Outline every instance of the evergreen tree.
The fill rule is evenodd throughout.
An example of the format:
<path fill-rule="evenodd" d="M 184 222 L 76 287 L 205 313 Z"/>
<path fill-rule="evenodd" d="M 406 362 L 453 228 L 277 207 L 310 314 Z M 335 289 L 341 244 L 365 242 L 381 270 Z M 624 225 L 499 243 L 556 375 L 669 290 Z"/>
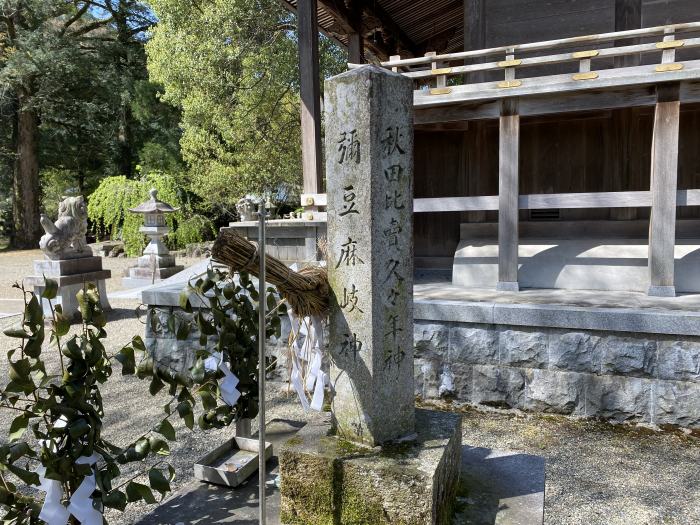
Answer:
<path fill-rule="evenodd" d="M 281 7 L 277 0 L 214 0 L 203 2 L 184 0 L 152 0 L 151 4 L 159 20 L 146 47 L 151 80 L 164 85 L 164 100 L 182 108 L 182 153 L 190 169 L 193 190 L 210 202 L 231 204 L 247 193 L 277 192 L 284 188 L 298 190 L 301 179 L 299 74 L 295 17 Z M 322 75 L 327 76 L 344 70 L 345 56 L 336 45 L 324 37 L 321 41 Z"/>

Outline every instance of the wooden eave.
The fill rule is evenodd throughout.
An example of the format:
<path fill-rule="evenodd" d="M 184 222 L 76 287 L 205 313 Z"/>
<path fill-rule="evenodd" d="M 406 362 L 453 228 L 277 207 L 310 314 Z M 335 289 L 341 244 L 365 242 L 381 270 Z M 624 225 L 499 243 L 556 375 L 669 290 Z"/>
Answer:
<path fill-rule="evenodd" d="M 349 33 L 360 33 L 363 39 L 364 47 L 379 60 L 386 60 L 392 55 L 400 55 L 404 57 L 420 56 L 429 51 L 444 53 L 456 52 L 463 48 L 463 0 L 367 0 L 358 4 L 354 13 L 348 0 L 318 0 L 318 26 L 322 32 L 347 47 Z M 281 0 L 282 4 L 292 12 L 296 12 L 297 0 Z M 354 22 L 357 18 L 361 18 L 361 23 Z"/>

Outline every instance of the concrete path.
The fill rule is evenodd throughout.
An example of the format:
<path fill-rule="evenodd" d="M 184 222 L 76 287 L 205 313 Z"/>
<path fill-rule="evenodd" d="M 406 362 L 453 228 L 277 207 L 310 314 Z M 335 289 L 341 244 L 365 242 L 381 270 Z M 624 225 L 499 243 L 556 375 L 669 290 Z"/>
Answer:
<path fill-rule="evenodd" d="M 545 462 L 543 458 L 526 454 L 494 451 L 463 445 L 461 479 L 454 525 L 542 525 L 544 509 Z M 246 483 L 234 490 L 196 481 L 188 484 L 140 521 L 136 525 L 200 525 L 214 523 L 245 525 L 254 525 L 258 523 L 258 476 L 252 476 Z M 279 519 L 280 495 L 275 483 L 278 473 L 277 454 L 282 444 L 296 433 L 305 423 L 278 419 L 270 422 L 267 428 L 268 441 L 273 443 L 274 456 L 268 463 L 267 481 L 268 485 L 267 525 L 282 525 Z"/>
<path fill-rule="evenodd" d="M 17 315 L 21 314 L 24 308 L 24 303 L 22 299 L 0 299 L 0 319 Z"/>

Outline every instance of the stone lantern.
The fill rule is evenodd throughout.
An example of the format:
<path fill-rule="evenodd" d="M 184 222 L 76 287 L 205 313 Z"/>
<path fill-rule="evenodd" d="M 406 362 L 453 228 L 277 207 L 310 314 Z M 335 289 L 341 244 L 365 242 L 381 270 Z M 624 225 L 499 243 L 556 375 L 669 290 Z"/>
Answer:
<path fill-rule="evenodd" d="M 173 213 L 179 209 L 157 199 L 157 190 L 152 188 L 149 192 L 151 199 L 130 210 L 130 212 L 144 215 L 144 224 L 139 230 L 149 237 L 150 241 L 143 254 L 138 260 L 137 265 L 129 269 L 128 277 L 123 278 L 123 285 L 128 288 L 135 288 L 149 285 L 167 278 L 183 270 L 183 266 L 175 265 L 175 257 L 171 255 L 162 240 L 169 231 L 166 221 L 166 214 Z"/>

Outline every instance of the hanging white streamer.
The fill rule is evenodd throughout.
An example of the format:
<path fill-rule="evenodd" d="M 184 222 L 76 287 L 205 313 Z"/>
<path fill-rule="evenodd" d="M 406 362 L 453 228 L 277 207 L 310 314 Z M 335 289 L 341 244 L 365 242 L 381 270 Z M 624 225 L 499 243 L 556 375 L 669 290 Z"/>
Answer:
<path fill-rule="evenodd" d="M 46 492 L 46 496 L 39 517 L 48 525 L 66 525 L 71 514 L 77 518 L 82 525 L 103 525 L 103 514 L 94 508 L 91 496 L 97 487 L 94 473 L 84 477 L 78 488 L 71 497 L 67 508 L 62 504 L 63 490 L 59 481 L 45 478 L 46 469 L 41 467 L 37 469 L 40 479 L 40 485 L 39 490 Z M 88 464 L 92 466 L 97 462 L 98 456 L 94 454 L 89 457 L 84 456 L 76 460 L 76 464 Z"/>
<path fill-rule="evenodd" d="M 223 372 L 225 377 L 219 383 L 219 387 L 222 399 L 230 406 L 234 406 L 242 395 L 236 387 L 239 383 L 239 379 L 233 374 L 228 366 L 223 360 L 223 355 L 219 352 L 213 352 L 211 356 L 205 359 L 204 364 L 206 370 L 211 372 L 216 370 L 217 368 Z"/>
<path fill-rule="evenodd" d="M 328 383 L 328 375 L 321 370 L 323 357 L 323 328 L 321 318 L 317 316 L 301 319 L 290 309 L 288 313 L 290 319 L 293 341 L 292 370 L 290 379 L 292 386 L 297 394 L 304 410 L 310 410 L 321 411 L 323 404 L 325 387 Z M 309 366 L 305 386 L 302 381 L 302 363 Z M 313 392 L 311 403 L 307 399 L 306 391 Z M 303 343 L 300 342 L 300 335 L 305 335 Z"/>
<path fill-rule="evenodd" d="M 41 467 L 36 470 L 38 474 L 41 482 L 39 490 L 46 492 L 45 501 L 38 517 L 49 525 L 67 525 L 71 513 L 62 504 L 63 490 L 59 481 L 45 478 L 46 469 Z"/>
<path fill-rule="evenodd" d="M 96 482 L 94 473 L 85 477 L 71 498 L 68 507 L 68 511 L 76 517 L 80 521 L 81 525 L 102 525 L 103 521 L 101 513 L 93 507 L 93 502 L 91 496 L 96 488 Z M 79 458 L 75 463 L 82 464 L 88 464 L 92 466 L 96 463 L 98 456 L 94 454 L 92 456 Z"/>

